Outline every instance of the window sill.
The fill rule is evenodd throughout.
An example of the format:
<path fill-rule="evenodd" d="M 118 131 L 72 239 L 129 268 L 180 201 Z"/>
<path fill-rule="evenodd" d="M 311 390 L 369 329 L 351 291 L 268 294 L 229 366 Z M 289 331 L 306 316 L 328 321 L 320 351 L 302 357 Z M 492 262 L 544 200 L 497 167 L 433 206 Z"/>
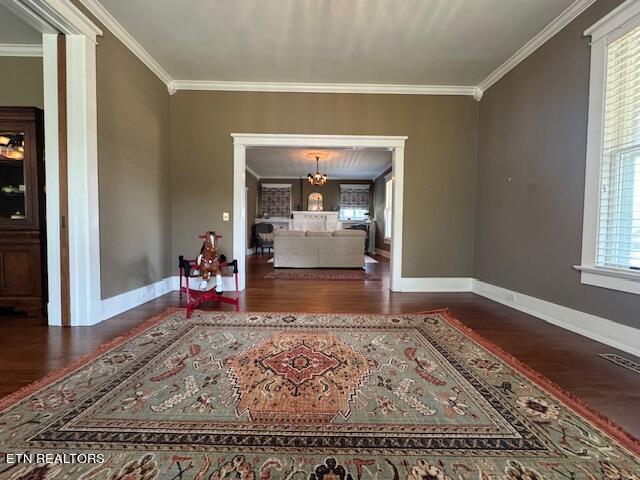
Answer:
<path fill-rule="evenodd" d="M 636 294 L 640 294 L 640 272 L 611 268 L 600 267 L 591 265 L 579 265 L 573 267 L 581 272 L 581 283 L 594 286 Z"/>

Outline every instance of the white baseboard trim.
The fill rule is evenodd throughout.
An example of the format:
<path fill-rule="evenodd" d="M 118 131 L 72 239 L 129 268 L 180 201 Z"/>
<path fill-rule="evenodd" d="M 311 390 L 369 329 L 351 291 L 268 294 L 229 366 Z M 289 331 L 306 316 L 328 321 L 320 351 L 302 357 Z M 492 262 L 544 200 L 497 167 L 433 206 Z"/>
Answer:
<path fill-rule="evenodd" d="M 391 258 L 391 254 L 389 250 L 385 250 L 376 248 L 375 254 L 382 256 L 389 259 Z"/>
<path fill-rule="evenodd" d="M 234 277 L 223 277 L 223 288 L 225 292 L 235 291 L 235 282 Z M 172 276 L 171 281 L 172 291 L 179 291 L 179 286 L 180 276 Z M 197 283 L 189 284 L 191 288 L 197 289 Z"/>
<path fill-rule="evenodd" d="M 430 277 L 418 278 L 400 277 L 398 292 L 471 292 L 472 288 L 472 278 L 462 277 Z"/>
<path fill-rule="evenodd" d="M 640 330 L 620 324 L 607 319 L 556 304 L 474 279 L 472 285 L 474 293 L 541 319 L 557 326 L 626 352 L 636 356 L 640 356 Z"/>
<path fill-rule="evenodd" d="M 246 253 L 246 255 L 252 255 L 254 254 L 256 249 L 254 248 L 256 247 L 250 247 L 252 248 L 247 248 Z"/>
<path fill-rule="evenodd" d="M 132 290 L 107 299 L 102 300 L 102 320 L 106 320 L 126 311 L 134 308 L 168 293 L 179 289 L 179 276 L 171 276 L 149 285 Z M 223 289 L 228 292 L 235 291 L 235 282 L 233 277 L 223 277 Z"/>
<path fill-rule="evenodd" d="M 463 277 L 444 278 L 429 277 L 425 278 L 401 278 L 400 292 L 471 292 L 538 318 L 557 326 L 633 355 L 640 357 L 640 330 L 614 322 L 610 320 L 566 307 L 497 286 L 475 279 Z M 135 289 L 107 299 L 102 300 L 102 321 L 110 318 L 168 293 L 179 289 L 179 276 L 170 276 L 153 284 Z M 233 277 L 223 277 L 223 287 L 226 292 L 235 291 L 235 283 Z"/>
<path fill-rule="evenodd" d="M 102 320 L 105 320 L 159 297 L 173 290 L 173 281 L 171 276 L 149 285 L 132 290 L 107 299 L 102 299 Z"/>

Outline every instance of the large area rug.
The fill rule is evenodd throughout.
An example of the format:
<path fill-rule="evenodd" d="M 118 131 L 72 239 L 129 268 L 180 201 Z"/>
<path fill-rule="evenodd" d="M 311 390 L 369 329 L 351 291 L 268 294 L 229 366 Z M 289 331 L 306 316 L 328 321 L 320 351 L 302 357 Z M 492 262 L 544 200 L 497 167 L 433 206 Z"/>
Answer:
<path fill-rule="evenodd" d="M 336 269 L 275 269 L 265 275 L 264 279 L 297 280 L 319 280 L 348 281 L 359 280 L 380 281 L 381 277 L 371 272 L 367 272 L 361 269 L 350 269 L 346 270 Z"/>
<path fill-rule="evenodd" d="M 68 463 L 0 464 L 0 478 L 16 479 L 148 480 L 158 478 L 177 480 L 438 480 L 639 479 L 639 442 L 462 325 L 446 311 L 396 315 L 371 315 L 275 313 L 195 313 L 189 321 L 182 310 L 172 310 L 57 373 L 0 401 L 0 443 L 2 453 L 67 454 Z M 89 455 L 104 454 L 104 463 L 90 463 Z"/>

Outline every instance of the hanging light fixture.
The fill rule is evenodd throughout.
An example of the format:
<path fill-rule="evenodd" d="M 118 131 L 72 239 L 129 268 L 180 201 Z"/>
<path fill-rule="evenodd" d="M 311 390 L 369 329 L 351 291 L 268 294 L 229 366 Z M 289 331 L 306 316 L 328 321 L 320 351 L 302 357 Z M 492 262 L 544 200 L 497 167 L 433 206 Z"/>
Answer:
<path fill-rule="evenodd" d="M 322 186 L 327 182 L 328 178 L 326 174 L 321 174 L 319 171 L 319 161 L 320 155 L 315 155 L 316 163 L 316 174 L 308 174 L 308 180 L 310 184 L 315 185 Z"/>

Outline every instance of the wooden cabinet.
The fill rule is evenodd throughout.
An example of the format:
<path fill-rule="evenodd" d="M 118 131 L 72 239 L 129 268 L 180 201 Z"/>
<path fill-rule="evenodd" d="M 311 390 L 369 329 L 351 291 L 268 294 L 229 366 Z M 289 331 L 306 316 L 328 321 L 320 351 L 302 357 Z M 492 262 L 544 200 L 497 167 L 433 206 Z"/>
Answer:
<path fill-rule="evenodd" d="M 43 313 L 47 303 L 46 274 L 46 255 L 44 165 L 43 146 L 44 142 L 43 127 L 43 113 L 40 109 L 28 107 L 0 107 L 0 307 L 10 307 L 36 315 Z"/>

